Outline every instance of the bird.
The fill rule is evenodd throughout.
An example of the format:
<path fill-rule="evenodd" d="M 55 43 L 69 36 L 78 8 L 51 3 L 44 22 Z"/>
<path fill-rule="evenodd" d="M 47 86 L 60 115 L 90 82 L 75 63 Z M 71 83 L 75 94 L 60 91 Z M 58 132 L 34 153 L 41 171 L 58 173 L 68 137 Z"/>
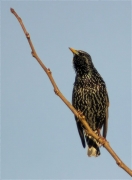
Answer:
<path fill-rule="evenodd" d="M 102 132 L 102 136 L 106 141 L 106 137 L 108 129 L 108 117 L 109 99 L 105 82 L 101 76 L 98 72 L 93 63 L 91 56 L 87 52 L 80 50 L 76 50 L 72 48 L 68 48 L 72 51 L 73 55 L 73 67 L 75 71 L 76 76 L 75 77 L 75 81 L 73 86 L 72 97 L 72 104 L 73 106 L 77 111 L 83 113 L 81 114 L 85 116 L 86 121 L 90 127 L 97 135 L 101 137 L 101 130 Z M 85 129 L 79 120 L 77 116 L 75 116 L 78 132 L 80 136 L 82 144 L 82 145 L 85 149 L 87 143 L 88 149 L 87 155 L 90 157 L 97 157 L 101 154 L 100 152 L 100 148 L 101 144 L 95 139 L 86 133 Z"/>

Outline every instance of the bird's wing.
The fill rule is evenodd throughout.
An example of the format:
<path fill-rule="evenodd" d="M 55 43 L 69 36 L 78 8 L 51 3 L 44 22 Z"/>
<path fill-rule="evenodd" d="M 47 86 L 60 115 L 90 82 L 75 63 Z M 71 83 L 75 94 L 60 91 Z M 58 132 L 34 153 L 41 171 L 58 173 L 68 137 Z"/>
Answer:
<path fill-rule="evenodd" d="M 81 123 L 75 115 L 75 118 L 76 122 L 79 135 L 80 136 L 83 147 L 85 148 L 85 141 L 82 125 L 81 127 Z M 77 99 L 75 97 L 79 94 L 76 94 L 76 90 L 74 89 L 73 88 L 72 99 L 72 104 L 75 109 L 78 110 L 77 104 L 75 99 Z"/>
<path fill-rule="evenodd" d="M 75 117 L 77 125 L 77 127 L 81 140 L 83 146 L 85 149 L 85 141 L 84 136 L 83 129 L 81 125 L 81 122 L 78 121 L 76 117 Z"/>
<path fill-rule="evenodd" d="M 108 113 L 109 103 L 109 99 L 107 91 L 106 93 L 106 117 L 103 127 L 103 137 L 106 138 L 108 127 Z"/>

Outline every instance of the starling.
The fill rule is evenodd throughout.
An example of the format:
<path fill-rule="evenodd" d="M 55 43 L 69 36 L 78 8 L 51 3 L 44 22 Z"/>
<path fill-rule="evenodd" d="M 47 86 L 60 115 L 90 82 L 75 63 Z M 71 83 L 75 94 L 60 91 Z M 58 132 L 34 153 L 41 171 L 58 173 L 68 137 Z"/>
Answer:
<path fill-rule="evenodd" d="M 72 95 L 72 103 L 73 107 L 84 115 L 88 124 L 95 133 L 100 136 L 100 131 L 103 126 L 103 132 L 102 134 L 104 138 L 106 138 L 108 126 L 108 112 L 109 100 L 105 83 L 103 79 L 94 66 L 91 56 L 87 53 L 81 50 L 76 50 L 72 48 L 68 48 L 72 51 L 73 55 L 73 66 L 76 74 Z M 95 139 L 87 134 L 86 134 L 85 130 L 83 126 L 77 117 L 75 116 L 77 127 L 81 140 L 83 147 L 85 148 L 87 142 L 88 148 L 88 156 L 94 156 L 96 157 L 100 155 L 100 143 Z"/>

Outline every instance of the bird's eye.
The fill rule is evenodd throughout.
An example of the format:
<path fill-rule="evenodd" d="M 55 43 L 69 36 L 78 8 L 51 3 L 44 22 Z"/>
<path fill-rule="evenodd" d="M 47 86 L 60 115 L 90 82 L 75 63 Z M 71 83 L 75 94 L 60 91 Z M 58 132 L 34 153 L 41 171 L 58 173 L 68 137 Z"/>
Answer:
<path fill-rule="evenodd" d="M 83 56 L 83 53 L 79 52 L 79 55 L 82 56 Z"/>

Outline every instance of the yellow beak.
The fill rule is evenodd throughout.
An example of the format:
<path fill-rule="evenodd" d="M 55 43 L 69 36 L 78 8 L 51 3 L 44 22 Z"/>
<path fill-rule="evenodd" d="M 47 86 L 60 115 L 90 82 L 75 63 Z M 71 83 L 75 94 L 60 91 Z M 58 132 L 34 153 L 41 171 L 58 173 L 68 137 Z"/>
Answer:
<path fill-rule="evenodd" d="M 72 51 L 73 54 L 79 55 L 78 51 L 72 48 L 68 48 Z"/>

